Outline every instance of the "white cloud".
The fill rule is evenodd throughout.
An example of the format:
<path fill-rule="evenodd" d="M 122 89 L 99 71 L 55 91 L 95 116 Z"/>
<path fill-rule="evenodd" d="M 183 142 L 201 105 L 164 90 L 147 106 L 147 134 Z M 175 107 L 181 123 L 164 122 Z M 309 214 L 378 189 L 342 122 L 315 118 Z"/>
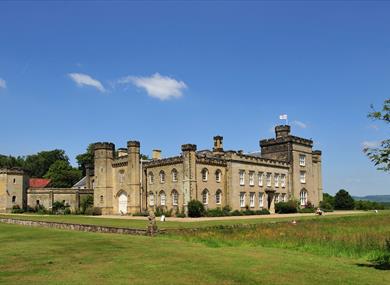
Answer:
<path fill-rule="evenodd" d="M 303 129 L 307 128 L 307 125 L 304 123 L 300 121 L 294 120 L 296 121 L 294 121 L 291 123 Z"/>
<path fill-rule="evenodd" d="M 6 89 L 7 85 L 6 87 L 6 81 L 4 79 L 0 78 L 0 88 Z"/>
<path fill-rule="evenodd" d="M 158 73 L 156 73 L 149 77 L 145 77 L 129 76 L 119 79 L 116 83 L 123 84 L 131 83 L 139 88 L 143 88 L 149 96 L 162 100 L 168 100 L 172 98 L 178 98 L 183 95 L 182 91 L 188 87 L 183 81 L 179 81 L 173 78 L 167 76 L 163 76 Z"/>
<path fill-rule="evenodd" d="M 78 73 L 69 73 L 68 76 L 79 86 L 90 86 L 95 88 L 101 92 L 105 92 L 106 91 L 101 82 L 97 80 L 86 74 Z"/>
<path fill-rule="evenodd" d="M 364 141 L 362 144 L 363 148 L 373 148 L 377 147 L 382 143 L 379 141 Z"/>

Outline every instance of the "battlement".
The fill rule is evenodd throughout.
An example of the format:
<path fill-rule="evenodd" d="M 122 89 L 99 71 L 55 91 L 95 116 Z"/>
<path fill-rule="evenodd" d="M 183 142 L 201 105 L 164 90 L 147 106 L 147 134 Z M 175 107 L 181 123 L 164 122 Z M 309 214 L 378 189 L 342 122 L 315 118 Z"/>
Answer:
<path fill-rule="evenodd" d="M 196 151 L 197 147 L 195 144 L 183 144 L 181 147 L 181 148 L 183 152 L 186 151 Z"/>
<path fill-rule="evenodd" d="M 0 174 L 15 175 L 23 175 L 25 174 L 23 170 L 19 168 L 1 168 L 0 170 Z"/>
<path fill-rule="evenodd" d="M 115 148 L 115 145 L 113 143 L 107 142 L 96 142 L 98 143 L 94 143 L 94 148 L 95 152 L 97 150 L 112 150 L 112 152 Z"/>
<path fill-rule="evenodd" d="M 127 143 L 127 147 L 140 147 L 140 142 L 138 141 L 128 141 Z"/>

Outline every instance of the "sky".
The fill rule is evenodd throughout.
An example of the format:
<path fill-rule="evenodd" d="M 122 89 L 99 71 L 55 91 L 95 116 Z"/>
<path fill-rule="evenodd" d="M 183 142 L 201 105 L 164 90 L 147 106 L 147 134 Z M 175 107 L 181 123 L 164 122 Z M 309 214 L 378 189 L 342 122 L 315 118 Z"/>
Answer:
<path fill-rule="evenodd" d="M 366 118 L 372 104 L 379 109 L 390 94 L 390 2 L 382 1 L 246 1 L 188 1 L 143 1 L 56 2 L 42 1 L 0 1 L 0 86 L 1 118 L 0 153 L 8 155 L 27 155 L 43 150 L 64 149 L 75 166 L 75 155 L 84 152 L 88 144 L 99 141 L 115 142 L 117 148 L 126 146 L 127 140 L 140 140 L 142 153 L 150 155 L 153 148 L 161 149 L 163 156 L 177 155 L 183 143 L 195 143 L 199 149 L 212 148 L 214 135 L 223 135 L 225 149 L 259 151 L 259 139 L 274 137 L 273 127 L 284 122 L 278 119 L 280 114 L 287 114 L 294 135 L 314 139 L 314 149 L 322 150 L 324 192 L 333 194 L 343 187 L 353 195 L 390 194 L 390 174 L 378 171 L 362 152 L 364 145 L 374 146 L 389 135 L 389 126 Z"/>

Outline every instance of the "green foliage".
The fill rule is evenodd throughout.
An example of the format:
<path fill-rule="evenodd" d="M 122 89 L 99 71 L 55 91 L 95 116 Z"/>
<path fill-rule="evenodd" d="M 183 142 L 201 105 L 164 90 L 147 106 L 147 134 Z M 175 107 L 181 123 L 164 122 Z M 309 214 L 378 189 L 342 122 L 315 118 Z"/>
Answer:
<path fill-rule="evenodd" d="M 355 201 L 355 209 L 358 210 L 382 210 L 385 208 L 384 205 L 379 203 L 370 201 L 362 200 L 359 200 Z"/>
<path fill-rule="evenodd" d="M 25 211 L 18 205 L 14 205 L 12 208 L 11 212 L 14 213 L 22 213 Z"/>
<path fill-rule="evenodd" d="M 209 217 L 215 217 L 230 216 L 231 214 L 231 208 L 228 206 L 226 206 L 222 208 L 208 209 L 205 215 Z"/>
<path fill-rule="evenodd" d="M 147 211 L 142 211 L 144 212 L 138 212 L 131 215 L 135 216 L 139 216 L 146 217 L 149 215 Z"/>
<path fill-rule="evenodd" d="M 374 264 L 374 265 L 376 268 L 386 270 L 390 270 L 390 238 L 387 238 L 385 242 L 384 249 L 373 258 L 369 260 Z"/>
<path fill-rule="evenodd" d="M 85 153 L 80 154 L 76 156 L 76 159 L 79 166 L 79 168 L 84 176 L 86 175 L 86 167 L 89 166 L 93 168 L 94 166 L 94 144 L 89 144 Z"/>
<path fill-rule="evenodd" d="M 157 208 L 156 206 L 155 212 L 155 216 L 159 217 L 163 215 L 166 217 L 171 217 L 172 215 L 172 213 L 173 209 L 167 210 L 167 208 L 163 206 L 158 206 Z"/>
<path fill-rule="evenodd" d="M 69 165 L 69 162 L 60 160 L 55 161 L 50 167 L 48 171 L 44 176 L 44 178 L 52 179 L 50 184 L 52 187 L 63 188 L 72 187 L 77 181 L 81 179 L 81 171 Z"/>
<path fill-rule="evenodd" d="M 44 214 L 49 214 L 49 211 L 42 205 L 38 205 L 34 208 L 34 212 L 36 212 L 37 214 L 46 215 Z"/>
<path fill-rule="evenodd" d="M 347 191 L 343 189 L 342 189 L 338 191 L 335 196 L 334 207 L 337 210 L 353 210 L 354 208 L 354 201 L 353 199 Z"/>
<path fill-rule="evenodd" d="M 315 211 L 316 210 L 312 207 L 307 207 L 309 208 L 301 208 L 297 211 L 300 213 L 314 213 Z"/>
<path fill-rule="evenodd" d="M 369 158 L 374 164 L 378 170 L 390 171 L 390 139 L 386 139 L 382 141 L 378 147 L 367 147 L 363 150 Z M 383 107 L 381 111 L 375 111 L 371 105 L 372 111 L 368 116 L 368 117 L 374 120 L 379 120 L 384 122 L 389 125 L 390 121 L 390 99 L 386 99 L 384 103 Z"/>
<path fill-rule="evenodd" d="M 334 200 L 335 200 L 334 196 L 331 195 L 327 193 L 323 193 L 323 201 L 331 205 L 333 209 L 334 205 Z"/>
<path fill-rule="evenodd" d="M 94 203 L 93 195 L 87 195 L 83 197 L 82 197 L 80 201 L 80 210 L 82 214 L 84 214 L 86 210 L 86 209 L 91 208 L 93 207 Z"/>
<path fill-rule="evenodd" d="M 334 210 L 332 203 L 331 205 L 328 201 L 322 200 L 324 201 L 321 201 L 319 205 L 321 210 L 323 210 L 325 212 L 333 212 Z"/>
<path fill-rule="evenodd" d="M 102 215 L 102 213 L 101 208 L 97 207 L 89 207 L 91 208 L 87 208 L 85 212 L 85 215 L 94 216 L 98 216 Z"/>
<path fill-rule="evenodd" d="M 293 200 L 290 200 L 286 202 L 280 202 L 275 204 L 275 212 L 280 214 L 291 213 L 297 213 L 297 206 L 298 208 L 297 202 Z"/>
<path fill-rule="evenodd" d="M 52 213 L 55 214 L 69 214 L 71 213 L 70 206 L 64 203 L 66 202 L 62 201 L 54 201 L 52 205 Z"/>
<path fill-rule="evenodd" d="M 205 214 L 205 210 L 204 206 L 200 201 L 196 200 L 191 200 L 188 204 L 188 216 L 191 217 L 203 217 Z"/>

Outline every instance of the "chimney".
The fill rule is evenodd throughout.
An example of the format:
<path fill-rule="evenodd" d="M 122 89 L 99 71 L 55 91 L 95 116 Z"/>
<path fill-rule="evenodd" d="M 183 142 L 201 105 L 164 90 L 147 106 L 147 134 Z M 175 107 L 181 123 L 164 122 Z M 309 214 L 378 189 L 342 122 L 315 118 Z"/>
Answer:
<path fill-rule="evenodd" d="M 155 160 L 161 159 L 161 150 L 155 149 L 152 151 L 152 159 Z"/>
<path fill-rule="evenodd" d="M 127 150 L 126 148 L 119 148 L 118 151 L 118 157 L 128 156 L 126 155 L 128 155 Z"/>
<path fill-rule="evenodd" d="M 280 125 L 275 127 L 275 132 L 277 140 L 279 138 L 281 138 L 286 137 L 290 135 L 290 131 L 291 129 L 289 125 Z"/>
<path fill-rule="evenodd" d="M 214 143 L 213 152 L 223 152 L 223 137 L 218 135 L 216 136 L 214 136 Z"/>

